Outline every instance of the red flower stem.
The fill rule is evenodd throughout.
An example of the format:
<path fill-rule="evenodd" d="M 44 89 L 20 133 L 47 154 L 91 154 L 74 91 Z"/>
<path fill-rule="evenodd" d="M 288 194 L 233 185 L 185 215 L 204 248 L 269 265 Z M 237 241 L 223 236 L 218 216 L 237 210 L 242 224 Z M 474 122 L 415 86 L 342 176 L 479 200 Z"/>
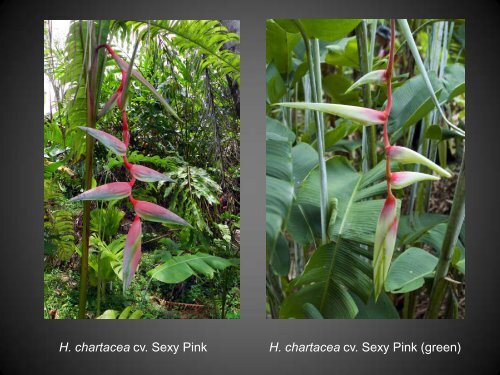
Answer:
<path fill-rule="evenodd" d="M 391 176 L 390 161 L 389 150 L 391 146 L 388 135 L 388 122 L 390 113 L 392 106 L 392 84 L 391 82 L 393 69 L 394 59 L 395 35 L 395 20 L 391 18 L 391 34 L 390 49 L 388 65 L 385 74 L 387 85 L 387 102 L 386 107 L 384 111 L 386 119 L 385 118 L 383 132 L 385 151 L 386 149 L 386 176 L 387 184 L 388 196 L 393 198 L 394 197 L 391 190 Z"/>
<path fill-rule="evenodd" d="M 127 149 L 128 149 L 130 137 L 125 107 L 122 101 L 124 85 L 127 77 L 127 72 L 121 68 L 121 73 L 122 77 L 120 85 L 117 91 L 118 94 L 117 103 L 121 111 L 122 129 L 122 134 L 124 143 Z M 96 47 L 96 51 L 100 49 L 100 48 L 104 48 L 110 53 L 113 58 L 117 57 L 117 55 L 111 47 L 107 44 L 103 44 Z M 127 156 L 123 155 L 123 161 L 125 166 L 130 172 L 132 165 L 128 160 Z M 131 193 L 128 198 L 135 207 L 137 201 Z M 133 186 L 136 180 L 136 179 L 131 173 L 131 179 L 128 185 Z"/>

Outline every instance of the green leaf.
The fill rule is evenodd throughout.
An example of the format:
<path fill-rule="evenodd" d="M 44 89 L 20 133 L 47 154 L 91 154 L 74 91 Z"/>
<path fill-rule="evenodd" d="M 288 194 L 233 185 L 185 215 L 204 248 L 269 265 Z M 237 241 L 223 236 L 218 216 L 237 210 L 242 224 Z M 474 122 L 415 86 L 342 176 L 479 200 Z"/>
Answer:
<path fill-rule="evenodd" d="M 424 283 L 424 278 L 433 272 L 439 259 L 421 248 L 411 247 L 405 251 L 395 259 L 391 265 L 385 284 L 385 291 L 393 293 L 405 293 L 419 289 Z"/>
<path fill-rule="evenodd" d="M 444 90 L 447 95 L 447 101 L 449 101 L 455 97 L 464 93 L 465 91 L 465 67 L 463 64 L 455 63 L 445 67 L 444 74 L 442 81 L 443 82 Z"/>
<path fill-rule="evenodd" d="M 353 296 L 357 304 L 359 311 L 355 319 L 400 319 L 398 312 L 395 307 L 394 304 L 385 292 L 382 292 L 375 303 L 374 299 L 372 294 L 370 297 L 368 303 L 364 303 L 364 302 L 354 295 Z"/>
<path fill-rule="evenodd" d="M 132 306 L 127 306 L 120 314 L 118 317 L 118 319 L 126 319 L 128 318 L 130 313 L 132 309 Z"/>
<path fill-rule="evenodd" d="M 325 41 L 332 41 L 340 39 L 350 33 L 358 25 L 361 20 L 359 19 L 299 19 L 298 21 L 301 23 L 306 33 L 309 38 L 316 38 Z M 289 19 L 275 19 L 275 22 L 279 24 L 285 31 L 292 33 L 299 33 L 299 29 L 294 21 Z"/>
<path fill-rule="evenodd" d="M 106 310 L 103 314 L 97 317 L 96 319 L 116 319 L 120 313 L 119 311 L 113 310 Z"/>
<path fill-rule="evenodd" d="M 277 238 L 276 245 L 271 251 L 270 256 L 269 263 L 272 269 L 276 274 L 281 276 L 285 276 L 289 273 L 290 267 L 290 261 L 289 246 L 287 241 L 283 234 L 279 233 Z"/>
<path fill-rule="evenodd" d="M 292 65 L 291 58 L 293 49 L 300 39 L 300 35 L 288 33 L 277 23 L 272 20 L 266 20 L 266 63 L 274 62 L 279 73 L 286 74 L 290 73 L 292 69 Z"/>
<path fill-rule="evenodd" d="M 268 118 L 266 121 L 266 248 L 269 257 L 275 257 L 274 253 L 280 232 L 284 227 L 288 217 L 293 195 L 292 152 L 291 144 L 295 136 L 286 126 L 275 120 Z M 281 251 L 280 255 L 283 255 L 283 241 L 281 241 L 280 246 Z"/>
<path fill-rule="evenodd" d="M 465 132 L 449 121 L 446 117 L 442 109 L 439 101 L 432 84 L 427 71 L 422 60 L 408 23 L 407 19 L 398 19 L 401 31 L 405 38 L 413 56 L 416 64 L 423 79 L 434 104 L 435 105 L 444 121 L 460 136 L 465 136 Z"/>
<path fill-rule="evenodd" d="M 266 81 L 267 95 L 267 99 L 269 103 L 274 103 L 278 102 L 286 93 L 286 89 L 285 84 L 279 72 L 274 63 L 269 63 L 266 69 Z"/>
<path fill-rule="evenodd" d="M 327 46 L 328 52 L 325 59 L 325 62 L 332 65 L 352 67 L 359 70 L 359 58 L 357 42 L 355 36 L 347 38 L 344 38 L 334 43 Z"/>
<path fill-rule="evenodd" d="M 320 312 L 319 311 L 315 306 L 310 303 L 306 303 L 303 307 L 304 312 L 307 318 L 312 319 L 324 319 Z"/>
<path fill-rule="evenodd" d="M 167 283 L 179 283 L 192 276 L 197 276 L 202 275 L 211 278 L 213 277 L 216 271 L 220 271 L 234 264 L 231 261 L 220 257 L 202 253 L 196 253 L 177 256 L 171 258 L 161 265 L 146 273 L 152 278 Z"/>
<path fill-rule="evenodd" d="M 356 222 L 344 224 L 347 230 L 344 234 L 351 238 L 358 239 L 362 237 L 364 243 L 372 243 L 379 214 L 384 201 L 383 199 L 366 202 L 362 200 L 384 193 L 386 189 L 386 182 L 377 183 L 385 177 L 385 161 L 380 162 L 377 167 L 363 175 L 354 170 L 347 160 L 341 156 L 336 156 L 326 161 L 328 193 L 329 199 L 338 198 L 338 209 L 337 223 L 343 218 L 350 198 L 354 195 L 352 203 L 348 210 L 354 212 L 355 219 L 365 222 L 356 227 Z M 306 245 L 321 237 L 321 228 L 318 220 L 319 214 L 319 167 L 315 166 L 296 191 L 296 200 L 293 205 L 288 224 L 288 230 L 295 241 L 302 245 Z M 335 227 L 333 235 L 337 235 L 340 228 Z"/>
<path fill-rule="evenodd" d="M 351 294 L 356 295 L 364 301 L 368 301 L 372 288 L 371 274 L 372 268 L 365 249 L 361 244 L 373 245 L 376 225 L 384 200 L 363 200 L 385 192 L 384 183 L 376 183 L 384 177 L 384 162 L 364 175 L 355 171 L 345 158 L 336 156 L 326 162 L 329 200 L 337 198 L 337 218 L 329 230 L 332 242 L 315 250 L 302 275 L 292 281 L 289 287 L 290 292 L 285 299 L 280 310 L 280 318 L 302 318 L 306 317 L 303 307 L 305 303 L 312 303 L 325 318 L 354 318 L 358 313 L 358 307 Z M 296 190 L 296 197 L 288 224 L 288 232 L 297 243 L 304 245 L 312 243 L 321 237 L 321 229 L 318 221 L 319 213 L 319 168 L 315 166 Z"/>
<path fill-rule="evenodd" d="M 318 165 L 318 154 L 316 150 L 310 145 L 303 142 L 298 144 L 292 148 L 292 163 L 294 186 L 298 187 L 306 177 L 312 169 Z"/>
<path fill-rule="evenodd" d="M 413 125 L 429 113 L 435 106 L 422 75 L 418 75 L 413 77 L 397 88 L 393 93 L 393 103 L 389 117 L 388 128 L 389 132 L 393 133 L 399 130 L 403 130 L 408 126 Z M 441 82 L 437 78 L 435 74 L 431 71 L 429 78 L 436 95 L 440 95 L 443 89 Z"/>
<path fill-rule="evenodd" d="M 350 92 L 346 92 L 350 85 L 351 81 L 341 74 L 330 74 L 322 78 L 322 86 L 327 95 L 331 97 L 333 103 L 345 104 L 352 105 L 359 105 L 359 96 L 358 92 L 354 91 Z"/>

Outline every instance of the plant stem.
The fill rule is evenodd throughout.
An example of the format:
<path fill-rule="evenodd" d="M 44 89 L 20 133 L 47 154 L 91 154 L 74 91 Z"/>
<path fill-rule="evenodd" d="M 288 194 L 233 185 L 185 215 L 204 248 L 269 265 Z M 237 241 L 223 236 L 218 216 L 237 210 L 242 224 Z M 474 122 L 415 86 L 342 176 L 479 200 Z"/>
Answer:
<path fill-rule="evenodd" d="M 326 170 L 326 163 L 324 157 L 324 129 L 322 116 L 319 111 L 315 111 L 315 116 L 317 133 L 316 135 L 317 139 L 318 157 L 320 172 L 320 208 L 321 234 L 322 244 L 327 244 L 327 230 L 326 215 L 328 207 L 327 175 Z M 321 75 L 319 51 L 319 41 L 317 40 L 311 43 L 315 50 L 314 57 L 311 50 L 310 41 L 303 26 L 299 20 L 293 20 L 299 29 L 303 39 L 306 50 L 310 81 L 311 85 L 311 90 L 313 102 L 319 103 L 322 95 L 321 82 Z"/>
<path fill-rule="evenodd" d="M 362 141 L 363 149 L 362 148 L 363 155 L 363 165 L 365 171 L 374 167 L 377 163 L 376 130 L 376 126 L 364 126 L 363 129 L 363 143 Z M 362 76 L 370 72 L 371 58 L 368 47 L 368 36 L 366 23 L 364 20 L 357 26 L 356 33 L 356 37 L 358 45 L 358 52 L 360 64 L 360 72 Z M 363 106 L 367 108 L 372 108 L 372 103 L 370 85 L 363 85 Z"/>
<path fill-rule="evenodd" d="M 78 319 L 85 319 L 87 297 L 88 277 L 89 237 L 90 239 L 90 201 L 84 201 L 84 206 L 82 223 L 83 225 L 82 232 L 82 253 L 80 279 L 79 306 L 79 310 Z M 96 121 L 95 110 L 95 97 L 94 99 L 96 84 L 96 58 L 92 58 L 93 55 L 98 56 L 94 50 L 92 42 L 88 44 L 89 55 L 89 60 L 92 62 L 87 73 L 87 127 L 91 128 L 95 128 Z M 85 169 L 84 176 L 84 184 L 85 190 L 91 189 L 92 185 L 93 154 L 94 140 L 92 137 L 86 137 Z M 89 27 L 93 21 L 89 21 Z"/>
<path fill-rule="evenodd" d="M 426 314 L 426 318 L 434 319 L 438 317 L 441 305 L 443 301 L 447 285 L 445 278 L 448 272 L 451 261 L 458 238 L 465 216 L 465 151 L 462 160 L 461 167 L 450 215 L 437 266 L 430 298 L 430 304 Z"/>

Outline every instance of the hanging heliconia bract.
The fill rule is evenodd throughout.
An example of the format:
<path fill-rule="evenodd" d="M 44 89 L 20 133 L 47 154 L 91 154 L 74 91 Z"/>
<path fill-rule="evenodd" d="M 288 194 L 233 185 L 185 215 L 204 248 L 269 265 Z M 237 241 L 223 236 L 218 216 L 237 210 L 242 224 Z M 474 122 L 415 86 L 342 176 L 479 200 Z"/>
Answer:
<path fill-rule="evenodd" d="M 132 164 L 128 160 L 126 155 L 130 138 L 126 113 L 126 107 L 123 101 L 125 84 L 130 65 L 116 54 L 110 46 L 106 44 L 97 47 L 95 52 L 104 47 L 110 53 L 121 69 L 122 78 L 120 86 L 112 95 L 101 111 L 100 116 L 113 107 L 116 103 L 121 111 L 123 141 L 105 132 L 96 129 L 85 127 L 79 128 L 93 137 L 115 154 L 123 157 L 123 161 L 131 176 L 131 180 L 127 182 L 115 182 L 102 185 L 84 192 L 77 196 L 72 198 L 71 201 L 95 200 L 113 200 L 128 197 L 134 207 L 136 214 L 128 233 L 125 241 L 122 272 L 123 288 L 124 293 L 129 286 L 136 272 L 141 256 L 141 241 L 142 231 L 141 218 L 145 220 L 189 226 L 187 222 L 169 210 L 153 203 L 135 200 L 132 194 L 132 188 L 136 180 L 147 182 L 171 181 L 169 177 L 148 167 Z M 139 73 L 134 71 L 135 75 L 141 82 L 149 84 Z"/>
<path fill-rule="evenodd" d="M 391 18 L 391 39 L 388 66 L 385 72 L 385 79 L 380 81 L 386 83 L 387 87 L 387 103 L 385 108 L 386 118 L 383 125 L 383 135 L 386 158 L 386 172 L 387 190 L 388 196 L 381 211 L 377 225 L 374 244 L 373 265 L 374 295 L 376 301 L 381 293 L 388 273 L 392 258 L 396 241 L 398 223 L 396 205 L 396 200 L 391 189 L 401 189 L 417 182 L 427 180 L 439 180 L 438 176 L 415 172 L 391 172 L 391 160 L 397 161 L 403 164 L 410 163 L 415 163 L 424 165 L 437 173 L 445 177 L 451 177 L 450 173 L 422 155 L 408 148 L 397 146 L 391 146 L 388 134 L 388 122 L 392 104 L 392 87 L 391 82 L 393 70 L 394 58 L 395 36 L 395 20 Z"/>
<path fill-rule="evenodd" d="M 363 107 L 330 103 L 302 103 L 298 102 L 276 103 L 276 105 L 299 109 L 315 110 L 335 115 L 358 122 L 364 125 L 372 125 L 383 124 L 383 135 L 386 158 L 386 165 L 387 197 L 382 208 L 377 225 L 374 243 L 373 266 L 374 294 L 376 301 L 382 291 L 388 272 L 395 246 L 398 226 L 397 211 L 397 201 L 391 189 L 401 189 L 417 182 L 427 180 L 439 180 L 438 176 L 415 172 L 391 172 L 391 160 L 397 161 L 402 164 L 414 163 L 423 165 L 444 177 L 451 177 L 450 173 L 422 155 L 410 149 L 399 146 L 391 146 L 388 134 L 388 124 L 392 103 L 392 88 L 391 83 L 394 60 L 395 34 L 395 20 L 391 19 L 391 38 L 389 58 L 387 69 L 369 72 L 353 84 L 346 92 L 365 84 L 387 85 L 387 103 L 385 109 L 381 111 Z"/>

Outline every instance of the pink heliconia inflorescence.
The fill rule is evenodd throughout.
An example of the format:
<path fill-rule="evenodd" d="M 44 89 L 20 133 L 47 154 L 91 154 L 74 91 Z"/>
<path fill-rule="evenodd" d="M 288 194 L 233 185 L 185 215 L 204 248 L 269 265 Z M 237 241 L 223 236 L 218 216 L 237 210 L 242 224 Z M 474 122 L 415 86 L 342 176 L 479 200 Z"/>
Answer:
<path fill-rule="evenodd" d="M 124 198 L 130 196 L 131 192 L 131 185 L 127 182 L 115 182 L 113 183 L 105 184 L 92 189 L 86 191 L 70 199 L 70 201 L 95 200 L 115 200 Z"/>
<path fill-rule="evenodd" d="M 440 178 L 432 175 L 416 172 L 403 171 L 405 172 L 392 172 L 390 179 L 391 187 L 395 189 L 401 189 L 417 182 L 427 180 L 439 180 Z"/>
<path fill-rule="evenodd" d="M 374 248 L 378 250 L 374 252 L 374 258 L 373 262 L 374 266 L 374 283 L 375 295 L 377 296 L 381 293 L 385 279 L 387 275 L 396 240 L 398 223 L 397 216 L 397 202 L 394 196 L 390 194 L 385 201 L 378 220 L 374 243 Z"/>
<path fill-rule="evenodd" d="M 136 215 L 134 220 L 132 223 L 126 238 L 125 242 L 123 260 L 123 290 L 126 290 L 130 284 L 134 276 L 138 266 L 140 260 L 141 254 L 141 245 L 142 227 L 140 219 L 138 215 Z"/>
<path fill-rule="evenodd" d="M 386 176 L 388 196 L 382 208 L 376 228 L 374 247 L 373 269 L 374 291 L 375 300 L 377 300 L 383 288 L 389 269 L 396 242 L 398 223 L 398 214 L 397 201 L 392 192 L 392 189 L 401 189 L 419 181 L 428 180 L 439 180 L 440 177 L 422 173 L 405 171 L 397 172 L 391 172 L 391 160 L 404 164 L 413 163 L 424 165 L 441 175 L 447 177 L 451 177 L 450 173 L 422 155 L 410 149 L 403 147 L 390 145 L 388 133 L 388 121 L 392 103 L 392 90 L 391 81 L 394 58 L 395 34 L 395 20 L 391 18 L 391 40 L 388 65 L 385 74 L 387 89 L 387 102 L 385 110 L 386 118 L 384 122 L 383 136 L 386 153 Z"/>
<path fill-rule="evenodd" d="M 167 209 L 163 207 L 150 202 L 144 201 L 136 201 L 134 204 L 134 208 L 136 212 L 142 219 L 150 221 L 183 225 L 190 225 L 177 215 Z"/>
<path fill-rule="evenodd" d="M 129 170 L 131 173 L 137 180 L 145 182 L 171 181 L 171 179 L 167 176 L 150 168 L 144 166 L 132 164 Z"/>
<path fill-rule="evenodd" d="M 121 70 L 122 78 L 120 86 L 112 95 L 98 115 L 103 116 L 116 102 L 121 111 L 123 141 L 105 132 L 93 128 L 79 127 L 116 154 L 123 157 L 124 166 L 129 170 L 132 177 L 129 182 L 116 182 L 103 185 L 87 191 L 71 199 L 71 201 L 90 200 L 111 200 L 129 197 L 136 211 L 136 215 L 127 235 L 125 243 L 122 272 L 123 286 L 123 292 L 127 290 L 135 274 L 140 260 L 142 228 L 140 218 L 152 221 L 190 226 L 187 222 L 172 212 L 158 205 L 148 202 L 135 200 L 131 191 L 136 179 L 144 182 L 171 181 L 169 177 L 148 167 L 132 164 L 128 160 L 126 154 L 130 136 L 126 114 L 125 103 L 122 102 L 129 64 L 116 54 L 110 46 L 106 44 L 98 46 L 96 51 L 103 47 L 108 51 L 118 64 Z M 139 72 L 132 70 L 132 75 L 148 86 L 152 87 Z"/>
<path fill-rule="evenodd" d="M 104 146 L 118 155 L 121 156 L 125 155 L 127 149 L 125 144 L 121 141 L 115 137 L 103 131 L 91 128 L 85 127 L 80 126 L 79 128 L 87 133 L 96 139 L 104 145 Z"/>

